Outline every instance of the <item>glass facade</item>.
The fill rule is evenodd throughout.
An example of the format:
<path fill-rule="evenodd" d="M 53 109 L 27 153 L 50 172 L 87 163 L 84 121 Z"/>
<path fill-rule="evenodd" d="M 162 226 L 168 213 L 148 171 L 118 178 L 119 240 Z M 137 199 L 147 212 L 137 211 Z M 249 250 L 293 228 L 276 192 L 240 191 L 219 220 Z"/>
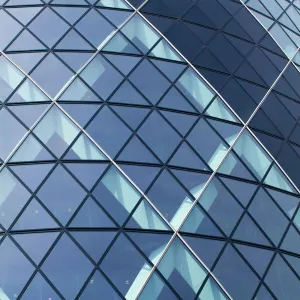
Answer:
<path fill-rule="evenodd" d="M 166 299 L 237 300 L 299 299 L 300 289 L 300 89 L 300 5 L 298 0 L 17 0 L 0 0 L 0 299 L 52 300 L 61 299 L 138 299 L 145 300 Z"/>

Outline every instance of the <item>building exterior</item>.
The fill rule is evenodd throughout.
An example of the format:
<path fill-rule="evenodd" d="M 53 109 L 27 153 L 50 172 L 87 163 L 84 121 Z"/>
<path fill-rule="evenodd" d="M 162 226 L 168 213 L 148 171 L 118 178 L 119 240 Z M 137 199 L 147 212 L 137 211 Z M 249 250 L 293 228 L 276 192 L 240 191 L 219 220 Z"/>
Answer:
<path fill-rule="evenodd" d="M 300 221 L 299 202 L 300 176 L 300 72 L 300 2 L 295 0 L 4 0 L 0 1 L 0 299 L 52 300 L 57 299 L 192 299 L 211 300 L 240 299 L 300 299 Z"/>

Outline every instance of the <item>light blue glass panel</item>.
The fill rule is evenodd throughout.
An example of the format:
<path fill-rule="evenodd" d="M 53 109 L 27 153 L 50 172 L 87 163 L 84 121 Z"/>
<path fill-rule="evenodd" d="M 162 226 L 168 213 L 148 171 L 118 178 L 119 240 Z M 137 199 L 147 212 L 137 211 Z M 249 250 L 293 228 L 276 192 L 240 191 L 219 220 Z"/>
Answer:
<path fill-rule="evenodd" d="M 179 239 L 175 239 L 169 248 L 159 264 L 158 267 L 159 270 L 162 274 L 170 283 L 183 299 L 193 299 L 198 291 L 205 278 L 206 278 L 207 272 L 193 256 L 189 251 Z M 182 288 L 187 284 L 189 285 L 190 289 Z M 173 276 L 177 274 L 180 276 Z"/>
<path fill-rule="evenodd" d="M 264 181 L 264 183 L 287 191 L 296 193 L 295 189 L 294 188 L 282 172 L 275 163 L 274 163 L 267 176 Z"/>
<path fill-rule="evenodd" d="M 5 168 L 0 172 L 0 224 L 6 229 L 13 221 L 30 196 L 29 192 L 25 189 L 17 179 Z"/>
<path fill-rule="evenodd" d="M 49 160 L 53 159 L 53 157 L 37 140 L 33 135 L 29 135 L 24 141 L 18 149 L 10 160 L 12 162 L 26 162 L 38 160 Z"/>
<path fill-rule="evenodd" d="M 217 97 L 211 104 L 208 108 L 206 112 L 207 115 L 215 117 L 229 121 L 239 123 L 238 119 L 234 116 L 234 115 L 219 97 Z"/>
<path fill-rule="evenodd" d="M 245 163 L 254 174 L 261 180 L 265 174 L 271 163 L 271 159 L 268 155 L 258 143 L 246 129 L 239 138 L 237 142 L 234 147 L 234 150 Z"/>
<path fill-rule="evenodd" d="M 6 99 L 13 90 L 17 87 L 24 77 L 23 73 L 19 70 L 3 56 L 1 56 L 0 59 L 0 101 L 5 101 Z"/>
<path fill-rule="evenodd" d="M 147 201 L 143 200 L 139 205 L 132 216 L 131 220 L 127 223 L 126 227 L 130 227 L 137 228 L 155 230 L 168 230 L 169 228 L 166 224 L 154 210 Z"/>
<path fill-rule="evenodd" d="M 151 28 L 152 27 L 145 22 L 140 16 L 136 14 L 122 29 L 122 31 L 129 39 L 132 42 L 144 53 L 148 52 L 157 41 L 158 41 L 159 37 L 158 33 L 157 33 Z"/>
<path fill-rule="evenodd" d="M 59 109 L 54 105 L 36 127 L 33 132 L 37 135 L 44 144 L 48 146 L 51 151 L 57 156 L 61 156 L 63 153 L 72 142 L 79 132 L 79 130 L 71 120 Z"/>
<path fill-rule="evenodd" d="M 121 0 L 101 0 L 97 2 L 96 6 L 100 6 L 114 8 L 127 9 L 131 9 L 130 7 L 125 1 Z"/>
<path fill-rule="evenodd" d="M 154 48 L 150 53 L 150 55 L 152 55 L 156 57 L 170 60 L 179 61 L 183 61 L 183 59 L 178 55 L 174 49 L 172 49 L 170 45 L 163 39 L 154 47 Z"/>
<path fill-rule="evenodd" d="M 9 102 L 39 102 L 50 101 L 50 99 L 38 88 L 34 85 L 32 81 L 26 79 L 14 94 L 9 100 Z"/>
<path fill-rule="evenodd" d="M 68 159 L 89 160 L 107 160 L 106 156 L 98 149 L 86 135 L 82 134 L 76 141 L 69 151 L 68 152 L 65 158 Z"/>
<path fill-rule="evenodd" d="M 190 68 L 181 76 L 176 85 L 198 110 L 202 112 L 212 99 L 214 94 L 211 88 L 205 83 L 203 79 Z"/>
<path fill-rule="evenodd" d="M 224 300 L 228 299 L 228 298 L 216 283 L 213 278 L 210 277 L 207 281 L 198 298 L 198 299 L 203 300 Z"/>
<path fill-rule="evenodd" d="M 108 211 L 116 220 L 122 223 L 135 206 L 140 198 L 141 196 L 139 193 L 120 172 L 119 170 L 112 166 L 98 185 L 93 192 L 97 199 Z"/>

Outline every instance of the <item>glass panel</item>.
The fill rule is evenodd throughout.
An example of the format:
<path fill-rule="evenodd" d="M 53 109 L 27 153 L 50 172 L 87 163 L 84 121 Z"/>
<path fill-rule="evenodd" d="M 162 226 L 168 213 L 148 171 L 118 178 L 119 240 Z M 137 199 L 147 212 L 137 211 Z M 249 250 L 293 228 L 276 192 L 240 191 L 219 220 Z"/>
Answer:
<path fill-rule="evenodd" d="M 1 255 L 0 266 L 1 271 L 0 274 L 0 297 L 5 300 L 14 299 L 18 297 L 21 291 L 33 272 L 34 268 L 24 255 L 23 255 L 9 238 L 6 238 L 0 245 L 0 257 Z"/>
<path fill-rule="evenodd" d="M 140 16 L 136 14 L 121 30 L 129 39 L 131 41 L 144 53 L 148 52 L 152 47 L 158 40 L 159 36 Z"/>
<path fill-rule="evenodd" d="M 72 142 L 79 132 L 79 130 L 71 120 L 59 109 L 55 106 L 53 106 L 44 117 L 40 122 L 34 129 L 33 131 L 42 142 L 58 157 L 60 157 Z"/>
<path fill-rule="evenodd" d="M 162 261 L 159 263 L 158 268 L 162 274 L 183 299 L 193 299 L 198 291 L 206 276 L 207 272 L 193 256 L 180 240 L 177 237 L 173 242 L 163 257 Z"/>
<path fill-rule="evenodd" d="M 0 223 L 4 228 L 8 228 L 22 208 L 28 200 L 30 196 L 29 192 L 25 189 L 17 179 L 12 175 L 8 169 L 4 168 L 0 173 Z"/>
<path fill-rule="evenodd" d="M 0 101 L 4 102 L 6 99 L 11 93 L 20 83 L 23 80 L 24 76 L 22 72 L 20 71 L 11 63 L 4 57 L 0 55 L 0 91 L 1 89 L 0 96 Z"/>
<path fill-rule="evenodd" d="M 100 267 L 116 286 L 125 297 L 127 299 L 136 299 L 137 294 L 150 273 L 151 269 L 150 265 L 148 264 L 142 256 L 133 246 L 123 234 L 121 234 L 110 250 L 101 264 Z"/>
<path fill-rule="evenodd" d="M 213 91 L 208 86 L 201 77 L 197 74 L 190 68 L 181 76 L 176 85 L 198 110 L 202 112 L 212 99 L 214 95 Z"/>
<path fill-rule="evenodd" d="M 83 199 L 86 194 L 85 192 L 64 168 L 60 165 L 58 165 L 47 180 L 40 189 L 38 193 L 38 196 L 43 202 L 58 219 L 58 220 L 64 224 L 68 221 Z"/>
<path fill-rule="evenodd" d="M 244 131 L 242 135 L 239 138 L 237 142 L 234 147 L 234 150 L 256 176 L 261 180 L 269 167 L 271 163 L 271 159 L 267 154 L 252 136 L 248 131 Z"/>
<path fill-rule="evenodd" d="M 119 223 L 123 223 L 125 219 L 135 206 L 140 198 L 141 196 L 139 193 L 115 167 L 111 167 L 107 173 L 104 176 L 93 192 L 93 193 L 101 205 L 103 205 L 107 210 Z"/>
<path fill-rule="evenodd" d="M 91 272 L 93 268 L 92 264 L 65 233 L 58 242 L 44 263 L 41 268 L 46 275 L 53 283 L 59 290 L 66 299 L 75 299 L 75 297 Z"/>

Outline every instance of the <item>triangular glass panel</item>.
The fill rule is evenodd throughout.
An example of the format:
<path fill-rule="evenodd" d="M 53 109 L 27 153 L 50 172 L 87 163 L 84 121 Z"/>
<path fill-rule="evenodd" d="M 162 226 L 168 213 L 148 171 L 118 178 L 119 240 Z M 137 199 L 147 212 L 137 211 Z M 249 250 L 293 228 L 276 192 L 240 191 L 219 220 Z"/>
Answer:
<path fill-rule="evenodd" d="M 140 193 L 136 189 L 124 176 L 116 167 L 111 167 L 106 173 L 100 182 L 93 191 L 93 194 L 101 205 L 108 211 L 119 224 L 124 222 L 133 209 L 136 205 L 141 197 Z"/>
<path fill-rule="evenodd" d="M 55 48 L 57 50 L 93 50 L 94 48 L 90 45 L 74 30 L 70 30 L 58 44 Z"/>
<path fill-rule="evenodd" d="M 33 191 L 35 191 L 38 186 L 39 186 L 46 176 L 49 173 L 53 166 L 53 164 L 27 164 L 23 165 L 14 165 L 10 167 L 23 182 Z"/>
<path fill-rule="evenodd" d="M 8 228 L 17 216 L 30 197 L 30 193 L 23 186 L 12 174 L 7 168 L 3 168 L 0 173 L 0 188 L 1 192 L 0 197 L 0 223 L 4 228 Z"/>
<path fill-rule="evenodd" d="M 156 272 L 154 272 L 151 276 L 150 280 L 147 283 L 139 297 L 140 300 L 159 299 L 159 300 L 166 299 L 178 299 L 170 289 L 166 283 L 158 276 Z"/>
<path fill-rule="evenodd" d="M 149 105 L 149 104 L 144 98 L 132 85 L 132 84 L 127 81 L 125 81 L 117 90 L 110 99 L 110 102 L 122 103 L 133 104 Z"/>
<path fill-rule="evenodd" d="M 170 60 L 182 62 L 184 61 L 176 51 L 163 39 L 154 47 L 154 49 L 148 54 L 151 56 L 153 56 L 159 58 Z"/>
<path fill-rule="evenodd" d="M 109 41 L 102 50 L 105 51 L 114 52 L 118 53 L 129 54 L 139 55 L 142 53 L 133 45 L 132 45 L 130 41 L 126 38 L 125 38 L 123 34 L 119 32 L 117 32 Z"/>
<path fill-rule="evenodd" d="M 1 258 L 0 265 L 1 272 L 0 273 L 0 278 L 1 286 L 0 295 L 3 300 L 14 299 L 20 296 L 20 293 L 31 276 L 35 269 L 34 267 L 24 255 L 11 240 L 10 238 L 6 237 L 4 241 L 0 245 L 0 254 Z M 19 272 L 21 268 L 22 272 Z"/>
<path fill-rule="evenodd" d="M 205 286 L 203 287 L 201 292 L 198 298 L 199 300 L 214 299 L 223 300 L 227 300 L 229 299 L 221 289 L 219 285 L 217 285 L 216 281 L 211 277 L 210 277 L 205 284 Z"/>
<path fill-rule="evenodd" d="M 114 64 L 123 74 L 127 75 L 141 59 L 140 57 L 125 55 L 124 55 L 105 54 L 104 55 L 105 57 L 110 60 L 110 62 Z"/>
<path fill-rule="evenodd" d="M 4 102 L 6 99 L 12 92 L 21 82 L 24 78 L 24 74 L 17 68 L 7 59 L 3 56 L 0 56 L 0 85 L 1 91 L 0 102 Z"/>
<path fill-rule="evenodd" d="M 79 298 L 80 300 L 97 299 L 102 299 L 100 298 L 108 299 L 112 299 L 116 300 L 121 299 L 120 297 L 115 290 L 100 273 L 101 272 L 97 271 L 95 273 L 85 288 L 83 292 Z"/>
<path fill-rule="evenodd" d="M 54 158 L 41 144 L 31 133 L 24 141 L 21 145 L 17 150 L 10 160 L 10 162 L 21 162 L 38 161 L 42 161 L 53 160 Z"/>
<path fill-rule="evenodd" d="M 120 27 L 128 18 L 132 13 L 132 12 L 123 11 L 119 10 L 115 10 L 101 9 L 103 10 L 98 9 L 101 13 L 103 15 L 111 22 L 117 27 Z"/>
<path fill-rule="evenodd" d="M 23 7 L 21 8 L 14 8 L 8 9 L 6 10 L 10 13 L 24 25 L 28 25 L 27 24 L 33 17 L 37 15 L 37 14 L 41 9 L 41 7 Z"/>
<path fill-rule="evenodd" d="M 203 170 L 208 170 L 208 168 L 189 146 L 186 142 L 183 142 L 168 164 L 171 165 L 179 166 L 185 168 L 189 168 Z"/>
<path fill-rule="evenodd" d="M 33 82 L 28 79 L 26 79 L 9 100 L 8 102 L 10 103 L 35 102 L 41 102 L 50 101 L 50 100 Z"/>
<path fill-rule="evenodd" d="M 73 25 L 87 10 L 87 8 L 81 7 L 71 7 L 65 8 L 67 7 L 53 7 L 54 10 L 58 13 L 66 20 Z M 75 4 L 80 4 L 78 1 L 78 0 L 74 2 L 78 2 Z M 83 1 L 82 2 L 83 4 L 87 4 Z M 53 4 L 56 2 L 54 1 L 51 3 Z M 68 3 L 72 4 L 69 2 L 68 2 Z"/>
<path fill-rule="evenodd" d="M 213 120 L 208 120 L 208 124 L 209 122 L 214 128 L 222 137 L 222 138 L 226 140 L 226 141 L 231 147 L 233 144 L 233 143 L 241 130 L 242 130 L 242 127 L 219 121 Z"/>
<path fill-rule="evenodd" d="M 273 253 L 274 252 L 263 249 L 257 247 L 235 244 L 237 248 L 251 265 L 258 273 L 262 277 L 273 255 Z"/>
<path fill-rule="evenodd" d="M 92 188 L 95 183 L 100 177 L 105 170 L 108 165 L 108 164 L 83 163 L 65 163 L 65 165 L 79 180 L 82 183 L 90 190 Z"/>
<path fill-rule="evenodd" d="M 132 138 L 126 146 L 121 153 L 118 158 L 118 160 L 123 161 L 139 162 L 146 163 L 157 163 L 159 162 L 150 151 L 140 140 L 137 136 L 133 136 Z"/>
<path fill-rule="evenodd" d="M 273 300 L 276 299 L 272 296 L 271 295 L 264 285 L 262 285 L 259 290 L 255 298 L 255 300 Z"/>
<path fill-rule="evenodd" d="M 46 50 L 46 47 L 33 36 L 29 31 L 25 29 L 10 46 L 9 45 L 8 51 L 21 51 L 40 50 Z"/>
<path fill-rule="evenodd" d="M 7 54 L 8 57 L 17 65 L 28 74 L 39 61 L 44 57 L 46 53 L 44 52 L 33 52 L 27 53 L 22 52 L 20 53 L 15 53 Z"/>
<path fill-rule="evenodd" d="M 286 177 L 275 163 L 274 163 L 264 181 L 264 183 L 278 188 L 290 192 L 296 193 L 295 189 L 294 188 L 291 184 Z"/>
<path fill-rule="evenodd" d="M 69 6 L 74 5 L 83 5 L 87 6 L 89 4 L 84 0 L 54 0 L 50 3 L 52 4 L 56 4 L 71 5 Z M 49 0 L 45 1 L 48 2 L 49 2 Z"/>
<path fill-rule="evenodd" d="M 246 213 L 243 218 L 235 232 L 233 236 L 233 240 L 234 239 L 240 240 L 252 243 L 265 245 L 270 246 L 270 243 L 262 233 L 260 230 L 252 220 Z"/>
<path fill-rule="evenodd" d="M 0 145 L 0 159 L 5 160 L 9 154 L 13 151 L 20 141 L 26 132 L 26 130 L 24 126 L 20 124 L 17 120 L 7 109 L 3 108 L 4 109 L 0 109 L 0 124 L 1 128 L 0 133 L 0 139 L 2 142 Z"/>
<path fill-rule="evenodd" d="M 246 207 L 248 204 L 254 193 L 257 188 L 257 185 L 252 184 L 232 179 L 226 178 L 220 178 L 223 182 L 242 204 Z"/>
<path fill-rule="evenodd" d="M 146 280 L 150 274 L 151 268 L 147 261 L 145 259 L 126 237 L 121 233 L 118 238 L 114 243 L 110 250 L 106 255 L 100 266 L 101 268 L 108 277 L 119 290 L 126 299 L 136 299 L 140 288 Z"/>
<path fill-rule="evenodd" d="M 283 210 L 288 216 L 290 218 L 292 218 L 297 208 L 300 198 L 281 192 L 269 189 L 266 190 L 271 194 L 272 197 L 276 202 Z M 297 217 L 295 215 L 294 221 Z"/>
<path fill-rule="evenodd" d="M 148 192 L 147 195 L 152 202 L 157 208 L 164 217 L 171 223 L 174 228 L 178 228 L 191 208 L 194 200 L 192 198 L 187 192 L 169 172 L 165 169 L 160 175 L 151 188 Z"/>
<path fill-rule="evenodd" d="M 205 113 L 207 115 L 221 119 L 233 122 L 240 123 L 238 120 L 225 104 L 219 97 L 216 97 L 215 99 L 208 108 Z"/>
<path fill-rule="evenodd" d="M 184 238 L 188 244 L 192 249 L 208 268 L 211 268 L 225 243 L 224 241 L 216 240 L 208 238 L 193 237 L 189 236 L 184 236 Z"/>
<path fill-rule="evenodd" d="M 207 276 L 207 272 L 204 268 L 196 259 L 185 246 L 177 237 L 168 249 L 166 253 L 161 261 L 158 266 L 158 269 L 171 285 L 175 289 L 182 299 L 194 299 L 200 287 Z"/>
<path fill-rule="evenodd" d="M 162 111 L 162 113 L 173 126 L 184 136 L 185 136 L 195 122 L 198 117 L 193 115 L 178 113 L 166 111 Z"/>
<path fill-rule="evenodd" d="M 293 256 L 285 254 L 284 255 L 284 256 L 288 261 L 293 268 L 298 274 L 299 276 L 300 274 L 300 260 L 298 256 L 296 257 L 297 256 Z"/>
<path fill-rule="evenodd" d="M 35 233 L 17 234 L 13 235 L 13 237 L 17 242 L 20 245 L 36 264 L 39 264 L 40 262 L 54 242 L 57 237 L 59 233 L 57 232 L 47 232 L 43 233 Z"/>
<path fill-rule="evenodd" d="M 75 26 L 75 27 L 89 42 L 93 44 L 94 47 L 101 49 L 106 43 L 113 34 L 116 28 L 110 23 L 95 9 L 90 9 L 87 14 L 86 13 Z M 101 28 L 101 30 L 91 30 L 91 28 Z"/>
<path fill-rule="evenodd" d="M 197 199 L 201 193 L 206 183 L 209 178 L 209 176 L 210 175 L 201 173 L 179 170 L 172 170 L 172 171 L 175 175 L 185 187 L 192 194 L 195 199 Z"/>
<path fill-rule="evenodd" d="M 176 84 L 176 85 L 181 91 L 198 110 L 202 112 L 214 97 L 214 92 L 208 85 L 195 71 L 190 68 L 189 67 L 179 79 Z"/>
<path fill-rule="evenodd" d="M 37 136 L 57 157 L 61 156 L 79 133 L 79 129 L 60 109 L 55 106 L 53 106 L 34 129 L 33 131 Z"/>
<path fill-rule="evenodd" d="M 131 42 L 132 42 L 144 53 L 148 52 L 152 47 L 159 39 L 159 34 L 155 32 L 155 30 L 144 20 L 138 15 L 134 15 L 134 17 L 129 20 L 129 21 L 121 30 L 128 38 Z"/>
<path fill-rule="evenodd" d="M 86 196 L 86 192 L 64 168 L 60 165 L 58 165 L 47 179 L 39 190 L 37 194 L 39 198 L 48 208 L 55 216 L 61 223 L 66 224 L 78 207 L 85 197 Z"/>
<path fill-rule="evenodd" d="M 224 174 L 232 176 L 246 179 L 251 180 L 255 180 L 254 178 L 246 168 L 241 162 L 237 156 L 232 152 L 230 152 L 223 162 L 218 170 L 218 172 Z"/>
<path fill-rule="evenodd" d="M 19 105 L 7 106 L 28 128 L 31 128 L 32 126 L 44 112 L 48 107 L 48 104 L 30 105 L 26 104 L 28 105 Z"/>
<path fill-rule="evenodd" d="M 7 4 L 11 6 L 28 5 L 41 4 L 43 3 L 39 0 L 9 0 L 9 2 Z M 8 1 L 3 1 L 6 2 Z"/>
<path fill-rule="evenodd" d="M 88 85 L 94 89 L 97 94 L 105 100 L 106 100 L 117 87 L 121 82 L 123 80 L 123 76 L 101 55 L 97 55 L 87 66 L 81 73 L 80 75 L 85 81 Z"/>
<path fill-rule="evenodd" d="M 59 59 L 51 51 L 41 62 L 34 70 L 31 74 L 32 79 L 46 92 L 53 97 L 57 97 L 65 88 L 69 83 L 75 74 Z M 59 74 L 59 76 L 56 75 Z"/>
<path fill-rule="evenodd" d="M 99 0 L 96 4 L 96 6 L 100 6 L 112 8 L 128 9 L 132 9 L 131 8 L 124 0 Z"/>
<path fill-rule="evenodd" d="M 26 300 L 39 299 L 59 299 L 59 297 L 57 294 L 49 284 L 41 275 L 40 273 L 37 273 L 29 285 L 26 289 L 24 294 L 22 295 L 22 299 Z"/>
<path fill-rule="evenodd" d="M 165 61 L 163 60 L 151 59 L 152 62 L 173 82 L 182 72 L 186 66 L 185 64 L 182 64 Z"/>
<path fill-rule="evenodd" d="M 281 245 L 281 249 L 295 253 L 300 254 L 300 236 L 299 234 L 293 226 L 290 226 L 290 227 Z"/>
<path fill-rule="evenodd" d="M 58 240 L 51 252 L 43 264 L 41 268 L 43 272 L 51 281 L 54 285 L 61 293 L 65 299 L 75 299 L 81 288 L 84 284 L 93 270 L 94 266 L 72 240 L 67 236 L 69 235 L 65 234 Z"/>
<path fill-rule="evenodd" d="M 7 45 L 11 43 L 11 42 L 19 33 L 23 28 L 22 26 L 7 13 L 6 13 L 4 9 L 1 9 L 0 14 L 1 24 L 0 47 L 3 51 L 7 46 Z M 10 28 L 9 32 L 5 29 Z"/>
<path fill-rule="evenodd" d="M 71 104 L 67 103 L 69 104 L 60 104 L 60 105 L 73 119 L 75 121 L 82 127 L 84 128 L 87 123 L 92 117 L 96 112 L 99 109 L 100 105 L 96 104 Z"/>
<path fill-rule="evenodd" d="M 78 160 L 108 160 L 108 159 L 92 142 L 86 135 L 82 134 L 76 141 L 67 153 L 64 158 L 65 159 Z"/>
<path fill-rule="evenodd" d="M 59 226 L 43 207 L 34 199 L 31 200 L 31 201 L 17 221 L 13 228 L 13 230 L 30 230 L 41 229 L 58 228 Z"/>
<path fill-rule="evenodd" d="M 169 230 L 169 228 L 165 222 L 163 220 L 157 213 L 150 205 L 146 200 L 143 200 L 134 212 L 131 218 L 126 225 L 126 228 L 144 229 L 153 230 Z"/>
<path fill-rule="evenodd" d="M 89 53 L 81 52 L 57 52 L 56 54 L 70 67 L 74 70 L 73 71 L 77 72 L 86 64 L 93 54 L 94 53 L 87 52 Z"/>
<path fill-rule="evenodd" d="M 64 92 L 60 97 L 59 100 L 62 101 L 93 101 L 97 102 L 101 101 L 97 95 L 91 90 L 89 88 L 86 84 L 83 83 L 81 79 L 77 77 L 67 88 Z"/>
<path fill-rule="evenodd" d="M 139 125 L 149 112 L 150 110 L 145 108 L 141 108 L 124 106 L 111 106 L 116 113 L 134 130 L 136 130 Z"/>
<path fill-rule="evenodd" d="M 157 263 L 161 256 L 168 243 L 171 238 L 171 234 L 166 234 L 148 233 L 128 232 L 127 234 L 140 249 L 149 259 L 153 264 Z"/>
<path fill-rule="evenodd" d="M 121 165 L 122 169 L 140 189 L 144 192 L 148 189 L 149 186 L 157 175 L 161 168 L 157 167 L 136 165 L 135 165 L 124 164 L 126 165 Z"/>
<path fill-rule="evenodd" d="M 85 228 L 113 228 L 117 226 L 112 222 L 112 221 L 95 202 L 95 201 L 90 198 L 88 198 L 79 211 L 71 223 L 72 224 L 68 227 Z"/>
<path fill-rule="evenodd" d="M 73 232 L 71 233 L 72 235 L 76 240 L 83 248 L 93 259 L 96 262 L 98 262 L 106 250 L 109 245 L 112 241 L 116 235 L 116 232 L 99 232 L 93 231 L 89 232 L 85 231 L 81 231 L 77 232 Z"/>
<path fill-rule="evenodd" d="M 184 111 L 191 112 L 196 112 L 195 110 L 184 97 L 180 94 L 176 88 L 172 87 L 164 97 L 159 103 L 158 105 L 162 107 L 167 108 Z"/>

